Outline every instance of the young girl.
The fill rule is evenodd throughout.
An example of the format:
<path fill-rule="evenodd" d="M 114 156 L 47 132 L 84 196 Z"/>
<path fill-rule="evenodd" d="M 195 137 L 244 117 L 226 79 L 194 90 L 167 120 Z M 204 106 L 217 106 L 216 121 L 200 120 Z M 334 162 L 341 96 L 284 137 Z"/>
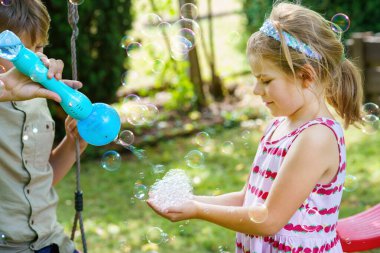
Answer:
<path fill-rule="evenodd" d="M 345 145 L 342 128 L 329 110 L 327 104 L 331 105 L 343 120 L 345 127 L 361 120 L 360 111 L 362 100 L 362 84 L 358 70 L 344 55 L 344 49 L 339 37 L 331 28 L 331 24 L 316 12 L 296 4 L 280 3 L 274 6 L 272 12 L 259 31 L 253 34 L 248 42 L 247 52 L 253 73 L 257 80 L 253 92 L 260 96 L 265 105 L 276 118 L 270 123 L 261 140 L 246 185 L 241 191 L 217 196 L 196 196 L 185 204 L 162 211 L 150 201 L 147 202 L 157 213 L 172 221 L 197 218 L 211 222 L 236 231 L 236 252 L 338 252 L 342 251 L 336 228 L 345 175 L 346 160 Z"/>

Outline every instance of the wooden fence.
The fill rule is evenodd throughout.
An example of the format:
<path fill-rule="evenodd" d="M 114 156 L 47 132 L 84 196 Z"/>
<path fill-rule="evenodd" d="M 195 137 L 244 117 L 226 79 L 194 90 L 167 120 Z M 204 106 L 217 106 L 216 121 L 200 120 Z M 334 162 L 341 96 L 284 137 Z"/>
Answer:
<path fill-rule="evenodd" d="M 346 43 L 347 47 L 347 52 L 348 56 L 352 57 L 354 61 L 357 65 L 362 71 L 364 79 L 364 84 L 365 102 L 372 102 L 380 105 L 380 34 L 374 34 L 371 32 L 366 32 L 364 33 L 353 33 Z"/>

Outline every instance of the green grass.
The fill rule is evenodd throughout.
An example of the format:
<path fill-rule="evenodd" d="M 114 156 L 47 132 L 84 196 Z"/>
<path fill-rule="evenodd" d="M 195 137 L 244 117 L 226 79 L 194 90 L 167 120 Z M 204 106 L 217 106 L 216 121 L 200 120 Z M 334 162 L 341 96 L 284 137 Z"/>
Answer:
<path fill-rule="evenodd" d="M 199 194 L 217 194 L 240 190 L 244 184 L 261 135 L 260 131 L 252 130 L 248 143 L 243 137 L 243 128 L 224 129 L 220 128 L 216 132 L 209 131 L 211 140 L 206 149 L 196 145 L 193 136 L 186 138 L 179 138 L 163 142 L 154 147 L 145 148 L 146 158 L 139 160 L 126 150 L 121 153 L 123 160 L 121 168 L 115 172 L 104 171 L 100 166 L 100 161 L 89 161 L 83 162 L 81 176 L 85 202 L 84 217 L 89 252 L 95 253 L 144 252 L 169 252 L 194 253 L 220 252 L 220 247 L 230 252 L 234 252 L 234 241 L 235 233 L 208 223 L 194 220 L 187 222 L 172 223 L 159 217 L 142 201 L 134 198 L 133 189 L 135 182 L 140 182 L 148 186 L 153 184 L 156 179 L 162 177 L 151 172 L 151 164 L 163 164 L 168 169 L 181 168 L 185 170 L 191 178 L 198 177 L 199 182 L 194 185 L 194 193 Z M 345 217 L 361 211 L 375 204 L 380 202 L 380 167 L 379 152 L 380 134 L 372 136 L 367 136 L 355 129 L 349 129 L 346 133 L 348 164 L 348 173 L 356 176 L 358 180 L 358 189 L 349 193 L 345 192 L 341 209 L 341 217 Z M 59 219 L 69 235 L 74 217 L 73 196 L 75 185 L 73 170 L 57 187 L 60 198 L 58 213 Z M 187 166 L 184 159 L 186 153 L 194 149 L 203 150 L 206 157 L 204 167 L 197 169 L 192 169 Z M 158 245 L 149 244 L 146 239 L 146 235 L 150 227 L 159 227 L 168 234 L 169 242 Z M 231 141 L 235 144 L 233 154 L 227 155 L 220 151 L 223 141 Z M 79 231 L 75 241 L 80 245 Z"/>

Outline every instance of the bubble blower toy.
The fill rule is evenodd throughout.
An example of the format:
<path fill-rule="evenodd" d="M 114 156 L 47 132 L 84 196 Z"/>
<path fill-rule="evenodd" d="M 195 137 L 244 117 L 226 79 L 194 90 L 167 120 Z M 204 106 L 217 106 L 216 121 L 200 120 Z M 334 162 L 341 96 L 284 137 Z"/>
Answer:
<path fill-rule="evenodd" d="M 103 103 L 92 103 L 84 94 L 68 86 L 61 81 L 59 81 L 54 78 L 48 79 L 47 76 L 48 70 L 36 54 L 24 46 L 18 36 L 9 30 L 5 30 L 0 35 L 0 57 L 12 62 L 16 69 L 25 75 L 30 77 L 33 81 L 39 83 L 46 88 L 58 94 L 62 98 L 60 104 L 66 113 L 78 121 L 77 125 L 80 136 L 88 143 L 95 146 L 100 146 L 108 144 L 116 139 L 120 130 L 121 124 L 119 116 L 115 109 L 108 105 Z"/>

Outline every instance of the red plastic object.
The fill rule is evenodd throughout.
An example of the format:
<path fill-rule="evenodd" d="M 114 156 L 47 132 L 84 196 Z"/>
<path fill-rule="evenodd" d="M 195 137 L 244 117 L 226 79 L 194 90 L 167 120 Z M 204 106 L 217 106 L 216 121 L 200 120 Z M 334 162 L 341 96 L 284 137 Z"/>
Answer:
<path fill-rule="evenodd" d="M 371 250 L 371 249 L 380 248 L 380 204 L 379 204 L 367 210 L 352 216 L 339 220 L 337 226 L 337 232 L 341 242 L 342 246 L 344 252 L 353 252 Z"/>

